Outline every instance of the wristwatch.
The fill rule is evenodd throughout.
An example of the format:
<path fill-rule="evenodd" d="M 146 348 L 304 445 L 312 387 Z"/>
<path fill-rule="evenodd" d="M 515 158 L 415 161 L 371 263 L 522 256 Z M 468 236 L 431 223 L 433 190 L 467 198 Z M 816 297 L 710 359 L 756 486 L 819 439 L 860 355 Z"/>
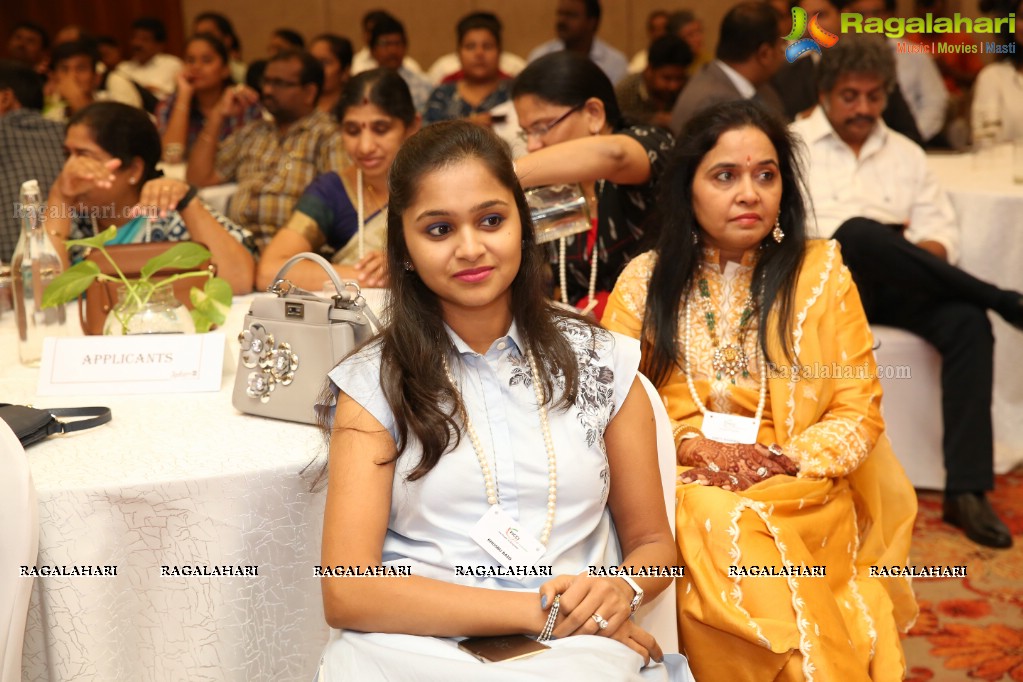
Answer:
<path fill-rule="evenodd" d="M 619 577 L 626 581 L 633 590 L 635 594 L 630 604 L 630 613 L 634 615 L 641 604 L 644 597 L 644 591 L 640 587 L 631 577 L 624 573 L 619 573 Z"/>

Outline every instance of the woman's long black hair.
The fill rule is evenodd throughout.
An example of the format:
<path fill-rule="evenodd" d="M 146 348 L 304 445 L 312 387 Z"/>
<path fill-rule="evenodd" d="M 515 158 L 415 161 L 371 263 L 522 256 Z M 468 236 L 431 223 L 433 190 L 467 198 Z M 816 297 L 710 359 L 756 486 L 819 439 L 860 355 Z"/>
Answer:
<path fill-rule="evenodd" d="M 536 241 L 530 211 L 505 143 L 489 130 L 462 120 L 438 122 L 416 133 L 403 143 L 390 169 L 387 233 L 387 264 L 391 274 L 389 320 L 377 341 L 381 348 L 380 383 L 396 422 L 398 457 L 415 441 L 422 447 L 422 456 L 408 478 L 415 481 L 429 473 L 445 453 L 458 445 L 463 429 L 464 406 L 457 390 L 451 385 L 439 359 L 455 349 L 446 332 L 439 300 L 414 272 L 404 268 L 410 257 L 404 234 L 403 215 L 415 198 L 424 175 L 464 161 L 479 161 L 500 184 L 512 192 L 521 223 L 522 253 L 519 270 L 511 284 L 511 313 L 526 346 L 534 352 L 548 406 L 565 409 L 574 403 L 578 392 L 579 376 L 576 352 L 557 326 L 563 317 L 591 325 L 586 319 L 555 306 L 545 294 L 544 252 Z M 331 423 L 333 415 L 320 411 L 319 422 L 326 435 L 346 426 Z M 323 463 L 311 484 L 314 491 L 326 475 L 327 463 Z M 326 389 L 319 402 L 330 404 L 330 390 Z M 555 386 L 564 382 L 557 400 Z"/>
<path fill-rule="evenodd" d="M 555 393 L 555 376 L 562 375 L 566 382 L 556 406 L 567 407 L 575 401 L 578 383 L 578 370 L 575 352 L 556 324 L 556 318 L 569 315 L 558 312 L 546 295 L 544 285 L 544 253 L 535 240 L 529 208 L 516 175 L 506 145 L 489 130 L 464 121 L 447 121 L 431 125 L 409 138 L 399 151 L 390 169 L 387 244 L 387 262 L 391 275 L 389 323 L 381 335 L 381 382 L 385 396 L 396 419 L 398 453 L 414 440 L 422 447 L 422 458 L 408 477 L 413 481 L 427 474 L 460 439 L 464 409 L 458 392 L 450 383 L 438 358 L 455 350 L 445 330 L 439 299 L 414 272 L 407 271 L 404 264 L 411 259 L 404 236 L 403 215 L 416 196 L 424 175 L 464 161 L 479 161 L 514 197 L 522 228 L 522 253 L 520 269 L 511 283 L 511 313 L 527 347 L 533 350 L 539 366 L 544 393 L 550 404 Z"/>
<path fill-rule="evenodd" d="M 779 217 L 785 236 L 780 244 L 769 235 L 763 240 L 753 277 L 754 310 L 760 325 L 760 343 L 765 359 L 774 360 L 768 355 L 769 315 L 776 307 L 778 324 L 775 329 L 779 346 L 786 359 L 792 359 L 791 336 L 794 292 L 806 245 L 806 215 L 805 194 L 795 138 L 789 133 L 785 124 L 755 102 L 740 100 L 709 108 L 691 119 L 679 138 L 673 158 L 661 181 L 658 208 L 662 230 L 656 247 L 657 261 L 650 278 L 642 331 L 643 356 L 642 371 L 657 385 L 662 385 L 671 375 L 686 352 L 678 332 L 680 317 L 692 288 L 700 264 L 702 236 L 693 208 L 693 183 L 698 166 L 725 132 L 750 127 L 758 129 L 766 135 L 776 150 L 783 189 Z"/>

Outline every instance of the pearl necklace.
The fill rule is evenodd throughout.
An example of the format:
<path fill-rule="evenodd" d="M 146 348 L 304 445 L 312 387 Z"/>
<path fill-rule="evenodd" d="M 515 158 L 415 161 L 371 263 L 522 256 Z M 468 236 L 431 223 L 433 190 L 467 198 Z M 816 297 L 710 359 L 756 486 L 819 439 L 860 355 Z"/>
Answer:
<path fill-rule="evenodd" d="M 557 473 L 556 458 L 538 369 L 531 350 L 527 350 L 526 355 L 531 371 L 533 384 L 547 457 L 548 483 L 547 514 L 540 538 L 541 545 L 547 546 L 553 528 L 557 496 Z M 487 502 L 492 506 L 500 504 L 494 478 L 481 442 L 467 411 L 463 411 L 463 417 L 467 433 L 483 475 Z M 441 358 L 447 377 L 453 388 L 458 389 L 446 357 Z"/>
<path fill-rule="evenodd" d="M 598 303 L 595 297 L 598 262 L 598 250 L 599 236 L 595 234 L 593 247 L 590 257 L 590 271 L 588 287 L 587 305 L 580 312 L 585 315 L 592 311 Z M 559 240 L 559 274 L 561 303 L 568 305 L 566 266 L 566 238 L 562 236 Z M 603 191 L 604 179 L 598 181 L 597 191 L 593 198 L 594 212 L 596 214 L 597 198 Z M 597 221 L 596 216 L 592 220 Z"/>
<path fill-rule="evenodd" d="M 685 346 L 684 361 L 686 380 L 690 394 L 701 413 L 706 415 L 707 411 L 706 407 L 699 397 L 692 378 L 692 365 L 690 361 L 691 318 L 689 301 L 687 299 L 685 310 L 685 335 L 684 342 Z M 759 422 L 762 418 L 766 400 L 767 387 L 766 376 L 767 372 L 762 360 L 762 356 L 759 344 L 757 342 L 755 356 L 760 375 L 760 388 L 758 404 L 756 410 L 755 419 Z"/>
<path fill-rule="evenodd" d="M 581 311 L 584 315 L 588 313 L 596 306 L 597 302 L 595 296 L 598 257 L 597 259 L 597 244 L 595 240 L 590 259 L 590 271 L 587 306 Z M 562 236 L 559 240 L 559 273 L 562 303 L 569 304 L 567 291 L 566 260 L 566 238 Z"/>

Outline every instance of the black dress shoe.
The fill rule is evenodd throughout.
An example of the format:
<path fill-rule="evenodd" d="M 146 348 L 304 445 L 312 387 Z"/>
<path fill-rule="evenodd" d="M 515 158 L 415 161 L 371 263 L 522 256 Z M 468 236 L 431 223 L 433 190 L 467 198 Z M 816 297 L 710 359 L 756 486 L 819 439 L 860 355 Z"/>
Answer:
<path fill-rule="evenodd" d="M 1018 329 L 1023 330 L 1023 294 L 1016 292 L 1009 292 L 1009 302 L 1005 309 L 999 311 L 1005 321 Z"/>
<path fill-rule="evenodd" d="M 1017 314 L 1009 319 L 1010 324 L 1011 324 L 1018 329 L 1023 330 L 1023 296 L 1019 296 L 1017 300 L 1017 309 L 1016 307 Z"/>
<path fill-rule="evenodd" d="M 983 493 L 960 493 L 945 496 L 943 507 L 943 521 L 962 529 L 970 540 L 980 545 L 997 548 L 1010 548 L 1013 543 L 1011 534 L 1005 524 L 1000 520 Z"/>

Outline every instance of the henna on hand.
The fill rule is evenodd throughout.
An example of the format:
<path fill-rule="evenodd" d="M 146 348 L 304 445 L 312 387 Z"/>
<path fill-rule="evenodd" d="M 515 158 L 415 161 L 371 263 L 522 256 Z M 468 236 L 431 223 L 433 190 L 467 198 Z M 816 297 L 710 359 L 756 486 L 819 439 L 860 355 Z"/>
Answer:
<path fill-rule="evenodd" d="M 704 438 L 698 438 L 681 444 L 678 453 L 679 465 L 706 469 L 713 473 L 721 472 L 735 474 L 755 483 L 777 475 L 795 476 L 798 472 L 798 465 L 791 459 L 783 454 L 779 455 L 772 454 L 766 447 L 760 444 L 746 444 L 724 443 Z M 720 476 L 713 479 L 720 480 Z"/>
<path fill-rule="evenodd" d="M 683 484 L 696 483 L 703 485 L 717 487 L 730 491 L 737 492 L 747 489 L 757 481 L 741 474 L 712 469 L 708 467 L 698 467 L 687 470 L 678 476 L 678 482 Z"/>

